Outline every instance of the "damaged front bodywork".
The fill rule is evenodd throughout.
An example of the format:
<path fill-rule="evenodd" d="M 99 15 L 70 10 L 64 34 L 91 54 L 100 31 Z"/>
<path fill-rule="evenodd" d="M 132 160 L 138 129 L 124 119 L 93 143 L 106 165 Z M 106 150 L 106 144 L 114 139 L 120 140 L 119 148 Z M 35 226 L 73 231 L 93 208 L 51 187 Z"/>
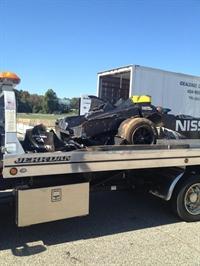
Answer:
<path fill-rule="evenodd" d="M 56 122 L 56 131 L 62 140 L 63 139 L 71 138 L 76 140 L 78 143 L 82 143 L 88 145 L 104 145 L 108 144 L 111 145 L 115 144 L 115 138 L 120 137 L 118 133 L 118 129 L 121 123 L 125 120 L 129 118 L 144 117 L 159 124 L 162 122 L 161 117 L 154 106 L 150 104 L 134 104 L 130 99 L 117 104 L 118 105 L 112 105 L 111 103 L 102 101 L 102 100 L 92 95 L 92 103 L 96 101 L 96 104 L 91 104 L 91 108 L 87 114 L 83 116 L 68 117 L 60 120 Z"/>

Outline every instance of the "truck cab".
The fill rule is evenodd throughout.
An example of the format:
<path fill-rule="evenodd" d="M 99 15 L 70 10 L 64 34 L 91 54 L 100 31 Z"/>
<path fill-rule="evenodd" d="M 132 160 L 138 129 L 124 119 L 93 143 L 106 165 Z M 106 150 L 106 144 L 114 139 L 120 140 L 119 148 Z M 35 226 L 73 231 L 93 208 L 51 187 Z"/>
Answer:
<path fill-rule="evenodd" d="M 9 72 L 4 72 L 0 74 L 0 140 L 1 150 L 0 148 L 1 159 L 3 154 L 11 155 L 14 154 L 22 154 L 25 152 L 24 151 L 17 137 L 17 133 L 16 112 L 16 102 L 14 89 L 16 85 L 20 83 L 20 79 L 16 74 Z"/>

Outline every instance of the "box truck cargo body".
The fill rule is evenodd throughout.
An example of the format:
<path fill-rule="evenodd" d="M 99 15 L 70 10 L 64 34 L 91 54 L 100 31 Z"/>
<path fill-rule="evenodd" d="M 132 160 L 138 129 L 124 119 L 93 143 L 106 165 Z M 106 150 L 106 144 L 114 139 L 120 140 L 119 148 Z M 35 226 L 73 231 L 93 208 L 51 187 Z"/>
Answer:
<path fill-rule="evenodd" d="M 189 115 L 196 117 L 200 117 L 200 77 L 179 73 L 178 73 L 136 65 L 129 65 L 131 66 L 122 67 L 98 73 L 97 90 L 97 95 L 103 99 L 111 101 L 112 103 L 116 103 L 121 98 L 126 99 L 133 95 L 144 95 L 144 94 L 152 96 L 152 104 L 172 109 L 171 113 Z"/>

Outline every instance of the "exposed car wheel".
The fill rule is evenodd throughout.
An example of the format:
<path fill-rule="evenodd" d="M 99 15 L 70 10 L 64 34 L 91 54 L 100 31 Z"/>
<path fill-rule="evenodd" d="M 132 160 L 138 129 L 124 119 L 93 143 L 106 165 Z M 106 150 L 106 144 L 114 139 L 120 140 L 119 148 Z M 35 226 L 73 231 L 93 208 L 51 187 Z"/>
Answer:
<path fill-rule="evenodd" d="M 157 135 L 157 131 L 155 126 L 154 123 L 149 120 L 145 118 L 129 118 L 121 123 L 118 130 L 118 136 L 119 136 L 125 140 L 127 144 L 141 144 L 139 145 L 146 144 L 154 144 L 156 143 Z"/>
<path fill-rule="evenodd" d="M 200 176 L 193 176 L 189 177 L 183 182 L 177 186 L 171 200 L 172 206 L 173 211 L 182 219 L 185 221 L 189 222 L 200 221 Z"/>

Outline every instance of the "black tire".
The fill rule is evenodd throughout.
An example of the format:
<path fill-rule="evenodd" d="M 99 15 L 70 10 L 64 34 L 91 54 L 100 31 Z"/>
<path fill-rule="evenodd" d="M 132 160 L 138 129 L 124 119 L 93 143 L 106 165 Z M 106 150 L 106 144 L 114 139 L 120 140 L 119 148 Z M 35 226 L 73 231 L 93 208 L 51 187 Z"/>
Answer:
<path fill-rule="evenodd" d="M 191 222 L 200 221 L 200 176 L 192 176 L 190 177 L 189 177 L 178 185 L 173 194 L 171 201 L 173 211 L 183 220 L 189 222 Z"/>
<path fill-rule="evenodd" d="M 127 144 L 138 144 L 142 145 L 147 144 L 155 144 L 157 139 L 157 131 L 155 126 L 154 123 L 149 120 L 145 118 L 141 118 L 137 117 L 138 118 L 131 118 L 127 119 L 121 123 L 119 128 L 118 131 L 118 136 L 119 136 L 123 139 L 125 139 Z"/>

